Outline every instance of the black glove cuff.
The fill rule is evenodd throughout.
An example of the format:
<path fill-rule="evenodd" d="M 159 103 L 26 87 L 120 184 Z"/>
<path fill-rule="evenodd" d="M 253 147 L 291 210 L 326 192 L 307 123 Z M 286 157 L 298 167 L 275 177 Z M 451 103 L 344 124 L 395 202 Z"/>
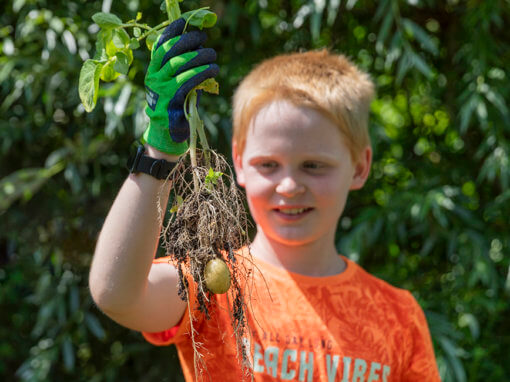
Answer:
<path fill-rule="evenodd" d="M 128 166 L 130 173 L 137 173 L 142 172 L 150 175 L 160 180 L 167 178 L 171 171 L 177 163 L 175 162 L 170 162 L 163 159 L 158 159 L 154 158 L 144 155 L 145 151 L 145 147 L 142 145 L 138 147 L 136 154 L 128 162 Z"/>

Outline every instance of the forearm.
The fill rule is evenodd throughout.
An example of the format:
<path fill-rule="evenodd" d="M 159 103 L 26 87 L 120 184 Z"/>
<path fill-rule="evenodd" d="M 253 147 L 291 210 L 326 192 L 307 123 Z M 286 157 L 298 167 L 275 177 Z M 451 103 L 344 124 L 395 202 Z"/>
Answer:
<path fill-rule="evenodd" d="M 158 244 L 161 228 L 158 204 L 162 207 L 164 213 L 172 183 L 156 179 L 152 176 L 141 173 L 139 174 L 130 174 L 121 188 L 107 216 L 99 236 L 90 272 L 89 283 L 92 296 L 100 308 L 106 311 L 122 312 L 130 307 L 133 301 L 141 296 L 146 288 L 148 276 Z M 163 158 L 169 160 L 176 161 L 178 157 L 169 157 L 148 147 L 147 151 L 149 156 Z"/>

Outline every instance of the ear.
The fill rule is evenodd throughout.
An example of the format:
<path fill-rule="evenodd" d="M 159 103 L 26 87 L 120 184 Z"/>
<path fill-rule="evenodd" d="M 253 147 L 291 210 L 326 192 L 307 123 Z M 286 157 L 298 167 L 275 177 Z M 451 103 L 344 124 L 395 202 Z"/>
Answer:
<path fill-rule="evenodd" d="M 366 181 L 370 172 L 370 170 L 372 159 L 372 150 L 370 146 L 367 146 L 361 151 L 357 162 L 354 166 L 354 173 L 353 178 L 351 184 L 350 190 L 357 190 L 362 188 Z"/>
<path fill-rule="evenodd" d="M 240 186 L 244 187 L 245 185 L 245 176 L 243 167 L 242 162 L 242 157 L 239 152 L 238 147 L 236 142 L 232 142 L 232 157 L 235 170 L 236 174 L 237 182 Z"/>

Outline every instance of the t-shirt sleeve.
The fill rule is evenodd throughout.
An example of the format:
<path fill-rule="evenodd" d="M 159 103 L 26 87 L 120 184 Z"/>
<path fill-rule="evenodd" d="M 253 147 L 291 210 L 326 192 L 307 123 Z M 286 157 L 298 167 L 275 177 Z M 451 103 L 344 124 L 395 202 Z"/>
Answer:
<path fill-rule="evenodd" d="M 410 321 L 410 331 L 412 347 L 411 351 L 409 355 L 408 366 L 404 369 L 403 381 L 408 382 L 414 381 L 433 382 L 440 382 L 440 378 L 434 353 L 434 349 L 425 315 L 415 298 L 409 293 L 411 298 Z"/>
<path fill-rule="evenodd" d="M 190 324 L 190 316 L 189 318 L 190 311 L 194 311 L 193 307 L 192 309 L 186 309 L 179 323 L 175 326 L 159 332 L 142 332 L 143 337 L 150 343 L 157 346 L 165 346 L 175 344 L 184 339 L 189 332 Z M 188 280 L 190 298 L 189 301 L 195 302 L 196 296 L 195 284 L 190 274 L 185 274 L 185 276 Z M 162 257 L 154 260 L 152 265 L 159 264 L 169 264 L 170 260 L 170 257 Z"/>

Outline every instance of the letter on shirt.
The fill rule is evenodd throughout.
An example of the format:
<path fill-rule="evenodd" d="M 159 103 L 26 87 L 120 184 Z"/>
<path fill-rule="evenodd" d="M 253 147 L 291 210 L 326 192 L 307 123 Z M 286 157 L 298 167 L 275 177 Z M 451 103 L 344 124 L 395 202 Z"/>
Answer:
<path fill-rule="evenodd" d="M 334 382 L 338 367 L 339 361 L 339 356 L 337 355 L 333 356 L 333 362 L 331 362 L 331 355 L 327 354 L 326 358 L 327 364 L 327 368 L 328 382 Z"/>
<path fill-rule="evenodd" d="M 349 357 L 344 357 L 343 360 L 343 377 L 342 382 L 349 382 L 348 379 L 350 371 L 351 358 Z"/>
<path fill-rule="evenodd" d="M 277 374 L 278 358 L 279 348 L 274 346 L 269 346 L 265 351 L 265 355 L 264 355 L 267 372 L 269 374 L 276 378 Z"/>
<path fill-rule="evenodd" d="M 288 365 L 289 359 L 294 362 L 297 360 L 297 350 L 292 349 L 286 349 L 283 354 L 281 377 L 282 380 L 293 380 L 296 374 L 296 371 L 292 369 L 290 371 Z"/>
<path fill-rule="evenodd" d="M 382 378 L 383 382 L 387 382 L 387 378 L 390 374 L 390 370 L 391 370 L 389 366 L 385 365 L 384 365 L 383 369 L 383 373 Z"/>
<path fill-rule="evenodd" d="M 263 354 L 261 352 L 261 346 L 257 343 L 255 341 L 254 346 L 254 372 L 260 372 L 260 373 L 264 372 L 264 367 L 262 363 L 261 362 L 263 358 Z"/>
<path fill-rule="evenodd" d="M 356 358 L 355 361 L 353 377 L 352 381 L 355 382 L 364 382 L 365 380 L 364 375 L 366 371 L 367 367 L 367 364 L 365 360 Z"/>
<path fill-rule="evenodd" d="M 371 365 L 369 377 L 367 382 L 372 382 L 379 381 L 379 374 L 377 374 L 377 370 L 378 372 L 381 368 L 381 364 L 376 362 L 372 362 Z"/>
<path fill-rule="evenodd" d="M 305 351 L 301 351 L 300 356 L 300 364 L 299 381 L 304 382 L 305 380 L 305 374 L 306 370 L 308 372 L 307 379 L 308 382 L 312 382 L 313 380 L 313 352 L 308 352 L 309 358 L 308 363 L 306 360 L 307 352 Z"/>

